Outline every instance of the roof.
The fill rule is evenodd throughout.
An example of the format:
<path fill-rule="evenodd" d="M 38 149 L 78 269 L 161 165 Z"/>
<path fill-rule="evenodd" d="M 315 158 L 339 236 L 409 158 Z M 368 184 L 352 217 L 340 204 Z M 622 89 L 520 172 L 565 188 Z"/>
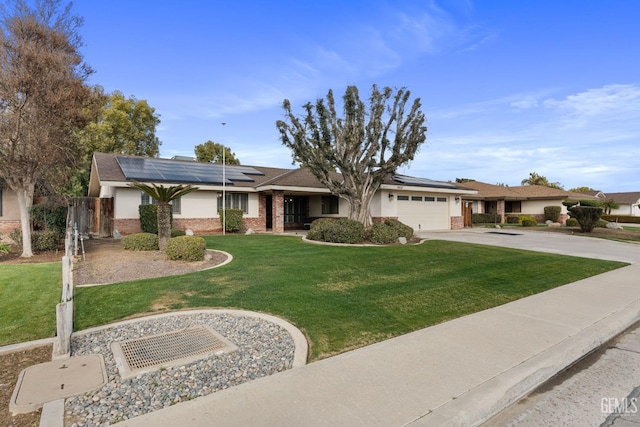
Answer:
<path fill-rule="evenodd" d="M 621 192 L 617 193 L 605 193 L 606 199 L 612 200 L 619 204 L 636 204 L 640 202 L 640 192 Z"/>
<path fill-rule="evenodd" d="M 144 182 L 222 186 L 222 165 L 175 159 L 164 159 L 122 155 L 111 153 L 94 153 L 89 188 L 89 196 L 96 196 L 100 194 L 100 187 L 104 185 L 126 185 L 130 182 Z M 268 187 L 326 189 L 326 186 L 319 181 L 308 168 L 302 167 L 294 169 L 274 168 L 261 166 L 227 165 L 225 169 L 225 185 L 237 188 L 253 188 L 258 189 Z M 463 193 L 467 189 L 452 183 L 402 175 L 394 175 L 386 179 L 384 184 L 418 187 L 447 189 Z M 342 181 L 341 173 L 332 173 L 334 180 Z"/>
<path fill-rule="evenodd" d="M 478 194 L 463 197 L 470 199 L 485 200 L 518 200 L 541 199 L 596 199 L 596 197 L 583 193 L 576 193 L 544 186 L 535 185 L 515 186 L 511 187 L 507 186 L 494 185 L 477 181 L 470 181 L 459 185 L 462 187 L 477 190 Z"/>

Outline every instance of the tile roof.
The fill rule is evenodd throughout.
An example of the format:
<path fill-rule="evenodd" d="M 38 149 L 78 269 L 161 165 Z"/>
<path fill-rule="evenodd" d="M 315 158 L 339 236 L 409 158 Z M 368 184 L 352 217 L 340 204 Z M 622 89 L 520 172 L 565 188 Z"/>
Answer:
<path fill-rule="evenodd" d="M 617 193 L 605 193 L 606 199 L 613 200 L 619 204 L 637 204 L 640 200 L 640 192 L 621 192 Z"/>
<path fill-rule="evenodd" d="M 462 187 L 477 190 L 477 195 L 464 196 L 464 198 L 486 200 L 495 200 L 499 199 L 512 200 L 541 199 L 596 199 L 596 197 L 583 193 L 575 193 L 548 187 L 535 185 L 515 186 L 511 187 L 505 186 L 494 185 L 477 181 L 470 181 L 458 185 Z"/>

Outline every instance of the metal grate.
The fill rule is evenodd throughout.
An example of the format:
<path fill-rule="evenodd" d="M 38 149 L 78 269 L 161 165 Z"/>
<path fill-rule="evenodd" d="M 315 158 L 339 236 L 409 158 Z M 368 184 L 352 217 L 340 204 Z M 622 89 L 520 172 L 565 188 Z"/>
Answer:
<path fill-rule="evenodd" d="M 112 344 L 112 350 L 122 377 L 127 377 L 157 369 L 162 366 L 166 367 L 184 364 L 212 355 L 226 353 L 238 349 L 235 345 L 227 340 L 215 331 L 205 325 L 195 327 L 173 332 L 125 341 Z"/>

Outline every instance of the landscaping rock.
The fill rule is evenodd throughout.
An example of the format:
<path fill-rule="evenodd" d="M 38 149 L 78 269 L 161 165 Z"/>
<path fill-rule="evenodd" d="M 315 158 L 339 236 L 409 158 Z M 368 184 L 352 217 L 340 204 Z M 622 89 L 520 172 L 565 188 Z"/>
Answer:
<path fill-rule="evenodd" d="M 193 230 L 189 229 L 186 229 L 185 231 L 185 235 L 189 236 L 193 236 L 194 234 Z"/>
<path fill-rule="evenodd" d="M 250 235 L 255 234 L 255 231 L 253 229 L 249 228 L 245 233 L 245 235 Z"/>
<path fill-rule="evenodd" d="M 560 223 L 552 222 L 548 222 L 548 227 L 557 228 L 561 227 L 561 224 Z"/>
<path fill-rule="evenodd" d="M 613 229 L 617 229 L 622 230 L 623 228 L 619 223 L 615 222 L 610 222 L 606 224 L 606 228 Z"/>
<path fill-rule="evenodd" d="M 402 245 L 403 245 L 407 244 L 407 240 L 406 237 L 402 236 L 398 238 L 398 242 Z"/>

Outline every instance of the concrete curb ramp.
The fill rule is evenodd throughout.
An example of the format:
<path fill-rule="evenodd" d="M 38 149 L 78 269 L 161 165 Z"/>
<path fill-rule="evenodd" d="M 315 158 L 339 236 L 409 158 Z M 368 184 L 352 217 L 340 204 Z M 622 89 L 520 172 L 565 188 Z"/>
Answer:
<path fill-rule="evenodd" d="M 480 424 L 586 354 L 615 336 L 640 319 L 640 286 L 636 285 L 640 272 L 640 265 L 633 265 L 579 281 L 501 306 L 454 320 L 229 389 L 123 422 L 122 427 L 163 425 L 208 426 L 215 420 L 216 426 L 273 426 L 294 425 L 317 426 L 467 426 Z"/>

